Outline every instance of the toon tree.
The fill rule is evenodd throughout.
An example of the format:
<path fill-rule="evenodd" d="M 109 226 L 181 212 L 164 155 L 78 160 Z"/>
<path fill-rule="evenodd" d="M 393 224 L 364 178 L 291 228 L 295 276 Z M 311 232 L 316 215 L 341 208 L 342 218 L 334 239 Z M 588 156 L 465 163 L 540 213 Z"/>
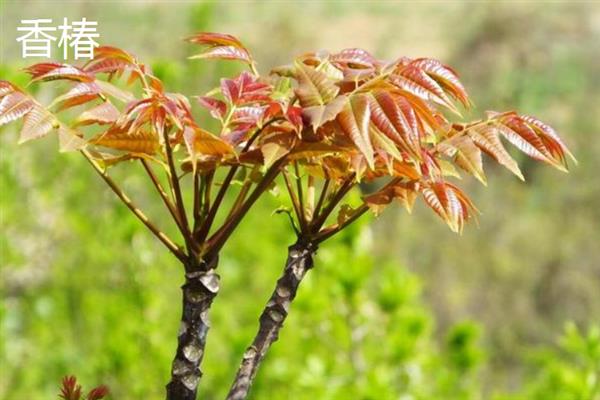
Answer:
<path fill-rule="evenodd" d="M 166 398 L 185 400 L 196 399 L 209 324 L 208 311 L 219 290 L 218 256 L 229 237 L 259 197 L 279 184 L 287 193 L 287 203 L 275 211 L 288 215 L 298 240 L 288 248 L 288 260 L 260 317 L 257 334 L 246 350 L 227 399 L 245 399 L 263 358 L 278 336 L 303 277 L 312 266 L 317 247 L 369 211 L 377 215 L 396 200 L 410 210 L 418 196 L 457 233 L 477 211 L 467 195 L 450 180 L 463 172 L 486 184 L 482 158 L 483 153 L 524 179 L 515 161 L 504 148 L 502 137 L 530 157 L 566 171 L 566 156 L 573 157 L 554 130 L 537 119 L 514 112 L 488 112 L 483 120 L 460 122 L 462 109 L 471 107 L 467 94 L 454 71 L 438 61 L 426 58 L 383 61 L 360 49 L 348 49 L 335 53 L 318 52 L 301 55 L 291 64 L 273 69 L 268 76 L 261 76 L 249 51 L 232 35 L 202 32 L 187 40 L 203 47 L 197 57 L 243 61 L 249 68 L 234 78 L 221 78 L 219 87 L 193 99 L 220 123 L 218 131 L 209 133 L 193 116 L 191 101 L 182 94 L 168 92 L 150 69 L 126 51 L 105 45 L 97 48 L 93 59 L 81 66 L 58 63 L 39 63 L 26 68 L 32 82 L 67 81 L 68 88 L 46 106 L 8 81 L 0 81 L 0 125 L 23 118 L 20 142 L 32 141 L 56 130 L 62 151 L 79 151 L 124 204 L 181 263 L 184 274 L 181 325 Z M 108 172 L 114 167 L 144 170 L 165 213 L 180 232 L 180 244 L 147 216 Z M 370 188 L 352 196 L 361 183 Z"/>

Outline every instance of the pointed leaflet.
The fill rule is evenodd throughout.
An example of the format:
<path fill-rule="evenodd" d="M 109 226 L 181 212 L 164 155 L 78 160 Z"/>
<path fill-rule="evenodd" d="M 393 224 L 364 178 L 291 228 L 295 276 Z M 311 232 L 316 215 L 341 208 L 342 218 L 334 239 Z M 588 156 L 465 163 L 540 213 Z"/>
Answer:
<path fill-rule="evenodd" d="M 562 142 L 559 143 L 552 134 L 548 134 L 549 130 L 542 129 L 543 122 L 527 117 L 531 123 L 514 113 L 508 113 L 504 114 L 491 115 L 494 119 L 498 121 L 497 126 L 499 130 L 506 138 L 510 142 L 526 154 L 533 158 L 547 163 L 561 170 L 566 171 L 566 165 L 565 154 Z"/>
<path fill-rule="evenodd" d="M 201 53 L 188 58 L 193 59 L 216 59 L 239 60 L 250 64 L 251 60 L 249 54 L 245 50 L 232 46 L 218 46 L 207 49 Z"/>
<path fill-rule="evenodd" d="M 243 61 L 249 64 L 253 62 L 249 52 L 238 39 L 231 35 L 227 34 L 207 32 L 202 32 L 186 39 L 188 41 L 195 44 L 206 46 L 206 49 L 200 54 L 190 57 L 191 59 L 204 58 L 214 58 Z"/>
<path fill-rule="evenodd" d="M 115 47 L 107 46 L 99 46 L 94 51 L 94 58 L 85 64 L 82 71 L 95 74 L 100 73 L 121 73 L 128 69 L 139 70 L 141 67 L 134 56 L 123 50 Z"/>
<path fill-rule="evenodd" d="M 395 143 L 391 139 L 385 135 L 375 126 L 372 123 L 369 128 L 370 135 L 374 148 L 387 156 L 390 156 L 395 159 L 399 161 L 403 161 L 403 158 Z"/>
<path fill-rule="evenodd" d="M 111 129 L 89 140 L 89 143 L 100 146 L 117 150 L 133 153 L 146 154 L 150 155 L 154 154 L 159 150 L 160 146 L 158 138 L 153 132 L 142 130 L 138 130 L 129 134 L 126 129 L 122 129 L 114 125 Z"/>
<path fill-rule="evenodd" d="M 455 156 L 455 163 L 461 168 L 467 172 L 472 174 L 478 180 L 485 185 L 487 184 L 486 178 L 483 169 L 481 150 L 469 139 L 465 138 L 456 144 L 457 148 L 457 152 Z"/>
<path fill-rule="evenodd" d="M 329 77 L 323 72 L 319 71 L 312 67 L 300 62 L 296 62 L 295 67 L 295 77 L 298 82 L 298 86 L 295 91 L 302 107 L 307 107 L 324 105 L 332 101 L 338 93 L 339 89 Z"/>
<path fill-rule="evenodd" d="M 264 143 L 260 148 L 263 158 L 263 164 L 265 168 L 269 168 L 273 163 L 289 153 L 289 149 L 285 146 L 279 143 L 275 142 Z"/>
<path fill-rule="evenodd" d="M 187 150 L 192 159 L 202 158 L 202 156 L 208 156 L 221 158 L 227 155 L 234 154 L 233 148 L 226 142 L 214 135 L 196 126 L 186 126 L 183 135 Z"/>
<path fill-rule="evenodd" d="M 471 216 L 471 211 L 476 210 L 471 202 L 462 191 L 452 184 L 441 182 L 422 182 L 420 190 L 427 205 L 439 215 L 448 225 L 452 231 L 460 233 L 462 231 L 464 224 Z"/>
<path fill-rule="evenodd" d="M 338 53 L 334 54 L 329 57 L 330 61 L 335 65 L 341 66 L 346 68 L 359 69 L 366 69 L 373 68 L 379 63 L 368 51 L 358 48 L 350 48 L 342 50 Z"/>
<path fill-rule="evenodd" d="M 59 396 L 60 397 L 65 400 L 80 400 L 81 394 L 81 385 L 77 384 L 77 379 L 73 376 L 65 376 L 62 381 L 61 392 Z"/>
<path fill-rule="evenodd" d="M 87 398 L 86 400 L 99 400 L 103 399 L 109 394 L 109 390 L 107 386 L 103 385 L 100 386 L 95 388 L 94 388 L 88 393 Z"/>
<path fill-rule="evenodd" d="M 72 107 L 86 103 L 93 100 L 97 99 L 100 93 L 100 87 L 94 82 L 81 82 L 72 87 L 69 91 L 55 98 L 48 108 L 52 108 L 58 106 L 56 110 L 59 112 Z"/>
<path fill-rule="evenodd" d="M 407 183 L 401 183 L 394 186 L 395 192 L 395 199 L 399 201 L 409 213 L 412 213 L 413 208 L 418 194 L 417 190 L 418 184 L 412 182 Z"/>
<path fill-rule="evenodd" d="M 371 210 L 376 216 L 380 215 L 383 211 L 394 199 L 399 201 L 407 210 L 410 214 L 412 210 L 417 194 L 415 190 L 415 185 L 411 183 L 400 183 L 390 186 L 386 186 L 377 192 L 367 196 L 363 197 L 363 201 L 368 205 Z"/>
<path fill-rule="evenodd" d="M 25 115 L 24 122 L 20 135 L 19 144 L 23 143 L 30 140 L 39 138 L 44 136 L 54 129 L 59 127 L 59 123 L 53 115 L 38 104 L 36 102 L 30 111 Z"/>
<path fill-rule="evenodd" d="M 24 70 L 32 76 L 31 82 L 55 80 L 60 79 L 72 80 L 82 82 L 91 82 L 95 79 L 93 76 L 78 68 L 67 64 L 49 63 L 39 63 L 26 68 Z"/>
<path fill-rule="evenodd" d="M 235 109 L 230 118 L 230 124 L 236 126 L 234 125 L 246 124 L 255 125 L 259 125 L 266 110 L 267 106 L 247 106 L 243 107 L 239 107 Z"/>
<path fill-rule="evenodd" d="M 434 59 L 420 58 L 409 63 L 413 66 L 421 69 L 425 72 L 444 88 L 444 90 L 462 103 L 467 108 L 470 104 L 465 88 L 459 80 L 457 73 L 449 67 Z"/>
<path fill-rule="evenodd" d="M 258 80 L 258 78 L 245 71 L 233 79 L 221 79 L 221 91 L 226 100 L 231 104 L 240 105 L 244 105 L 249 103 L 266 102 L 270 101 L 271 86 Z"/>
<path fill-rule="evenodd" d="M 219 119 L 223 119 L 227 110 L 227 105 L 223 101 L 207 96 L 197 96 L 196 98 L 199 104 L 203 107 L 207 109 L 213 117 Z"/>
<path fill-rule="evenodd" d="M 557 133 L 553 128 L 539 120 L 531 116 L 521 115 L 521 119 L 527 123 L 531 127 L 544 139 L 548 140 L 555 143 L 555 146 L 550 146 L 547 144 L 548 149 L 557 148 L 558 153 L 552 153 L 556 156 L 559 156 L 564 162 L 564 154 L 566 154 L 576 163 L 576 159 L 563 142 Z"/>
<path fill-rule="evenodd" d="M 0 81 L 0 126 L 16 120 L 27 114 L 34 106 L 34 102 L 33 100 L 7 81 Z"/>
<path fill-rule="evenodd" d="M 370 109 L 367 96 L 363 94 L 358 94 L 349 99 L 341 112 L 337 115 L 337 120 L 344 134 L 348 136 L 354 143 L 359 151 L 362 153 L 371 169 L 374 167 L 374 153 L 369 134 L 370 114 Z"/>
<path fill-rule="evenodd" d="M 454 162 L 461 168 L 472 175 L 485 185 L 487 184 L 485 175 L 483 169 L 481 150 L 475 144 L 470 137 L 462 135 L 456 135 L 445 141 L 441 142 L 438 146 L 438 150 L 447 155 L 454 157 Z"/>
<path fill-rule="evenodd" d="M 398 87 L 411 93 L 425 100 L 428 100 L 447 107 L 454 112 L 458 112 L 456 108 L 446 94 L 443 88 L 430 76 L 421 69 L 411 65 L 408 65 L 402 69 L 399 75 L 394 75 L 390 76 L 390 81 Z"/>
<path fill-rule="evenodd" d="M 465 129 L 465 131 L 475 144 L 478 147 L 500 164 L 504 166 L 522 180 L 525 180 L 516 162 L 505 149 L 498 136 L 498 131 L 492 122 L 484 125 L 476 125 L 470 128 Z"/>
<path fill-rule="evenodd" d="M 402 150 L 407 152 L 417 159 L 419 159 L 420 149 L 419 135 L 416 124 L 416 118 L 412 109 L 406 100 L 401 97 L 395 98 L 386 91 L 382 90 L 377 90 L 369 95 L 369 103 L 371 111 L 371 119 L 378 129 L 397 144 Z M 411 117 L 411 123 L 406 117 L 407 115 Z"/>
<path fill-rule="evenodd" d="M 119 117 L 119 112 L 113 104 L 109 102 L 105 102 L 93 108 L 82 113 L 76 120 L 74 126 L 78 126 L 94 124 L 104 125 L 114 123 Z"/>
<path fill-rule="evenodd" d="M 507 140 L 524 153 L 533 158 L 542 161 L 551 161 L 547 159 L 550 155 L 540 137 L 526 124 L 515 114 L 500 118 L 496 126 L 499 131 Z"/>
<path fill-rule="evenodd" d="M 334 120 L 339 113 L 340 113 L 347 102 L 347 98 L 344 94 L 336 98 L 328 104 L 308 107 L 302 109 L 302 115 L 307 122 L 312 126 L 314 131 L 315 131 L 327 122 Z"/>
<path fill-rule="evenodd" d="M 59 127 L 59 123 L 53 115 L 36 102 L 13 85 L 6 81 L 0 81 L 0 126 L 23 117 L 24 121 L 20 134 L 19 144 L 30 140 L 42 137 L 54 129 Z"/>
<path fill-rule="evenodd" d="M 47 107 L 50 108 L 57 106 L 57 112 L 98 99 L 102 94 L 110 96 L 124 102 L 128 102 L 133 100 L 134 96 L 130 93 L 120 89 L 110 83 L 99 80 L 96 80 L 92 82 L 81 82 L 72 87 L 68 92 L 61 95 L 54 99 L 52 103 Z"/>
<path fill-rule="evenodd" d="M 95 83 L 100 89 L 101 93 L 112 97 L 120 101 L 125 102 L 129 102 L 134 100 L 135 98 L 133 94 L 127 91 L 121 89 L 111 83 L 100 80 L 96 80 Z"/>
<path fill-rule="evenodd" d="M 396 96 L 406 99 L 417 118 L 410 122 L 412 126 L 416 127 L 419 137 L 424 136 L 423 130 L 424 124 L 430 127 L 432 131 L 435 131 L 449 121 L 443 115 L 427 102 L 417 96 L 405 91 L 401 91 Z"/>

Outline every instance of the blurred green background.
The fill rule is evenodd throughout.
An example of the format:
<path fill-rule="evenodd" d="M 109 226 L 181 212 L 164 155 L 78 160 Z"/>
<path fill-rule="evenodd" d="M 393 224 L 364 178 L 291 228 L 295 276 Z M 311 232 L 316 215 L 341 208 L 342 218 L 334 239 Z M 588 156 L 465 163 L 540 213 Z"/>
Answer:
<path fill-rule="evenodd" d="M 37 60 L 21 60 L 16 28 L 21 19 L 70 17 L 98 20 L 102 43 L 126 48 L 149 64 L 170 90 L 196 96 L 215 86 L 221 76 L 240 70 L 225 63 L 185 61 L 193 50 L 179 39 L 193 32 L 208 30 L 235 34 L 252 50 L 263 73 L 307 50 L 364 47 L 381 58 L 430 56 L 456 68 L 477 106 L 473 118 L 487 110 L 517 109 L 551 123 L 563 136 L 580 162 L 568 175 L 521 158 L 526 184 L 490 164 L 488 189 L 472 181 L 462 182 L 483 214 L 478 227 L 469 225 L 462 236 L 454 235 L 421 203 L 412 216 L 393 208 L 375 221 L 371 216 L 319 250 L 315 268 L 304 283 L 280 338 L 267 358 L 252 392 L 252 399 L 531 399 L 600 400 L 600 139 L 600 4 L 595 2 L 304 2 L 30 1 L 0 0 L 0 78 L 24 84 L 27 78 L 18 69 Z M 61 376 L 75 373 L 86 386 L 108 383 L 115 399 L 160 399 L 167 381 L 180 315 L 180 267 L 113 196 L 78 154 L 58 154 L 54 138 L 17 147 L 16 124 L 1 128 L 0 143 L 0 399 L 55 399 Z M 202 399 L 223 399 L 244 349 L 255 332 L 258 315 L 273 286 L 293 238 L 284 216 L 270 216 L 281 200 L 267 196 L 252 211 L 223 252 L 221 262 L 222 290 L 214 305 L 201 389 Z M 119 167 L 112 171 L 148 213 L 159 219 L 159 205 L 139 170 Z M 33 88 L 43 100 L 51 98 L 48 89 Z"/>

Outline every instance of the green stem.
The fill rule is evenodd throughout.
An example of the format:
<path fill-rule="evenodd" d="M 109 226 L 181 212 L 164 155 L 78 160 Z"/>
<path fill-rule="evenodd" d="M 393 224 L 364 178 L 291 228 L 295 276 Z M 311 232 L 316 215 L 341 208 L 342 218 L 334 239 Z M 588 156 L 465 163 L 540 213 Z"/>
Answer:
<path fill-rule="evenodd" d="M 182 262 L 186 262 L 187 258 L 184 252 L 164 233 L 157 228 L 148 218 L 130 199 L 119 187 L 93 159 L 85 150 L 80 151 L 88 161 L 92 165 L 94 169 L 102 178 L 119 198 L 130 210 L 154 235 Z"/>

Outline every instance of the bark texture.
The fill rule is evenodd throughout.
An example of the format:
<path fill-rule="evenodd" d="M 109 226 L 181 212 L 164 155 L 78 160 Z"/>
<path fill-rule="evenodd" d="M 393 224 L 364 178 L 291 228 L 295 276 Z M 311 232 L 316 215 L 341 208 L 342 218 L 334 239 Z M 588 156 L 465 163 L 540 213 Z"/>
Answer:
<path fill-rule="evenodd" d="M 196 398 L 198 384 L 202 375 L 200 366 L 204 353 L 209 326 L 208 311 L 219 290 L 219 276 L 215 271 L 217 264 L 216 257 L 207 262 L 201 263 L 197 266 L 186 269 L 185 283 L 182 287 L 183 297 L 183 308 L 178 338 L 178 343 L 176 355 L 173 361 L 170 382 L 166 385 L 167 400 L 195 400 Z"/>
<path fill-rule="evenodd" d="M 278 339 L 278 335 L 288 314 L 289 306 L 295 297 L 299 285 L 305 275 L 313 266 L 313 257 L 318 247 L 311 242 L 300 239 L 295 244 L 289 247 L 286 265 L 282 275 L 277 282 L 275 289 L 264 309 L 259 319 L 259 329 L 252 343 L 244 353 L 242 362 L 238 370 L 236 377 L 226 400 L 241 400 L 246 399 L 260 364 L 271 345 Z"/>

